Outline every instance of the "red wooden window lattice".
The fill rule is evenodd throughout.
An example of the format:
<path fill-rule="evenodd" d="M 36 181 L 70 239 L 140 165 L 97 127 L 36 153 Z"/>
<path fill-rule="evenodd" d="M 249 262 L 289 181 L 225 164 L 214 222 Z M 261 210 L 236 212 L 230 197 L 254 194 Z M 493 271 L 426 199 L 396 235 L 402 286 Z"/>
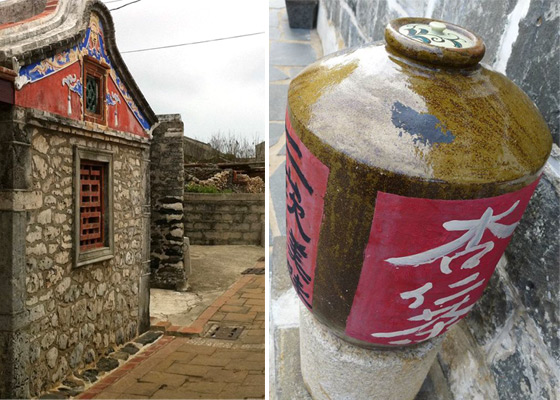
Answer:
<path fill-rule="evenodd" d="M 103 164 L 82 160 L 80 167 L 80 250 L 83 251 L 104 246 L 104 234 L 103 217 L 104 211 L 103 206 Z"/>

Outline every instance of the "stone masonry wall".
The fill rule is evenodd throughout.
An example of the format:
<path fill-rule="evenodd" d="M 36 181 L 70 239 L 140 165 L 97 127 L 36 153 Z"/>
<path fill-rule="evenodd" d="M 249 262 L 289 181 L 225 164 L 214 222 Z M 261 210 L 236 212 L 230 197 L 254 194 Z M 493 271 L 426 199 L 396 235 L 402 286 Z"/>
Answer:
<path fill-rule="evenodd" d="M 560 148 L 555 144 L 539 184 L 506 252 L 482 297 L 467 318 L 448 332 L 436 364 L 429 376 L 438 390 L 438 399 L 475 399 L 479 398 L 516 400 L 557 398 L 560 373 L 560 243 L 558 238 L 560 215 Z M 560 87 L 558 69 L 560 58 L 559 34 L 560 8 L 558 2 L 539 0 L 475 0 L 467 2 L 454 2 L 447 0 L 422 0 L 411 2 L 402 0 L 320 0 L 318 29 L 326 55 L 343 47 L 383 39 L 384 26 L 392 19 L 407 16 L 423 16 L 441 19 L 464 26 L 477 33 L 484 39 L 487 49 L 483 62 L 508 76 L 531 97 L 549 124 L 555 143 L 559 142 Z"/>
<path fill-rule="evenodd" d="M 136 336 L 138 331 L 138 294 L 142 268 L 142 209 L 146 189 L 141 167 L 148 146 L 117 145 L 106 139 L 81 137 L 74 133 L 59 133 L 40 128 L 32 128 L 32 190 L 42 192 L 42 202 L 39 208 L 28 213 L 26 244 L 26 259 L 27 265 L 26 288 L 27 294 L 26 307 L 29 314 L 29 357 L 30 395 L 34 395 L 64 378 L 66 374 L 90 363 L 103 354 L 113 345 L 119 345 Z M 115 257 L 109 260 L 76 268 L 72 267 L 73 234 L 73 145 L 113 152 L 114 231 Z"/>
<path fill-rule="evenodd" d="M 448 0 L 320 0 L 318 27 L 325 55 L 343 48 L 383 39 L 385 26 L 392 19 L 409 16 L 428 17 L 448 21 L 465 27 L 481 36 L 486 44 L 486 52 L 483 62 L 507 76 L 523 89 L 535 103 L 545 118 L 553 135 L 555 143 L 560 145 L 560 75 L 557 68 L 560 63 L 560 35 L 558 35 L 560 20 L 560 6 L 557 1 L 543 0 L 476 0 L 459 2 Z"/>
<path fill-rule="evenodd" d="M 152 287 L 175 289 L 182 289 L 186 284 L 186 278 L 183 259 L 183 238 L 184 234 L 183 221 L 184 165 L 183 140 L 183 123 L 179 115 L 159 115 L 160 125 L 154 129 L 150 154 L 151 204 L 152 208 L 151 225 L 151 281 Z"/>
<path fill-rule="evenodd" d="M 0 320 L 0 398 L 29 398 L 28 360 L 29 338 L 25 328 L 27 323 L 25 301 L 26 297 L 25 280 L 26 269 L 25 256 L 25 230 L 27 222 L 27 211 L 39 206 L 38 197 L 31 189 L 31 154 L 30 150 L 31 134 L 25 129 L 24 114 L 20 108 L 1 106 L 0 111 L 0 231 L 2 235 L 0 242 Z"/>
<path fill-rule="evenodd" d="M 184 200 L 184 206 L 185 214 L 184 218 L 185 236 L 189 237 L 191 244 L 214 245 L 262 245 L 262 234 L 264 223 L 264 194 L 215 194 L 185 193 Z"/>

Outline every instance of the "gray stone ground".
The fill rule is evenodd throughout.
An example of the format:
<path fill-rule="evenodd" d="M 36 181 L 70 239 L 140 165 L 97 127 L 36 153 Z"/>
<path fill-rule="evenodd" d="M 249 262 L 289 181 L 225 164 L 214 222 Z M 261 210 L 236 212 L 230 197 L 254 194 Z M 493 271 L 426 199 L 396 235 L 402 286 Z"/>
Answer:
<path fill-rule="evenodd" d="M 192 273 L 189 277 L 189 290 L 185 292 L 178 292 L 173 290 L 157 289 L 151 289 L 150 298 L 150 309 L 151 317 L 160 320 L 166 320 L 177 326 L 190 326 L 205 309 L 209 306 L 234 283 L 238 280 L 241 273 L 246 269 L 254 267 L 255 263 L 263 256 L 263 248 L 259 246 L 211 246 L 191 245 L 190 249 Z"/>

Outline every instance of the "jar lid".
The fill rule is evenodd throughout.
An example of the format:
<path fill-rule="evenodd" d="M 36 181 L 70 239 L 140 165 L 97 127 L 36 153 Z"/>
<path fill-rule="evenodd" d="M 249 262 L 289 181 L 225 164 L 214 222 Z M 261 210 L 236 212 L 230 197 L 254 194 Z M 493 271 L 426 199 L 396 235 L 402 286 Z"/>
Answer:
<path fill-rule="evenodd" d="M 436 65 L 452 67 L 463 67 L 474 66 L 483 58 L 485 51 L 485 45 L 479 36 L 462 27 L 442 21 L 424 18 L 400 18 L 389 22 L 385 30 L 385 39 L 390 48 L 407 57 L 419 61 Z"/>

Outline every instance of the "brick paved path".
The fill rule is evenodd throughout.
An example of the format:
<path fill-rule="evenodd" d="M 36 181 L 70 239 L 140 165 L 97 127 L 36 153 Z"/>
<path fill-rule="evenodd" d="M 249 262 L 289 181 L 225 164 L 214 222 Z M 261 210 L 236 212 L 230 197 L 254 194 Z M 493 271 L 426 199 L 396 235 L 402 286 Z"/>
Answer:
<path fill-rule="evenodd" d="M 264 398 L 265 390 L 264 333 L 265 327 L 264 299 L 265 275 L 248 275 L 242 277 L 220 297 L 189 327 L 178 327 L 159 324 L 160 329 L 166 327 L 166 335 L 86 391 L 78 398 L 85 399 L 134 399 L 138 398 L 169 399 L 196 399 L 200 398 L 227 399 Z M 237 340 L 223 340 L 201 337 L 214 323 L 223 326 L 245 326 L 244 330 Z"/>

